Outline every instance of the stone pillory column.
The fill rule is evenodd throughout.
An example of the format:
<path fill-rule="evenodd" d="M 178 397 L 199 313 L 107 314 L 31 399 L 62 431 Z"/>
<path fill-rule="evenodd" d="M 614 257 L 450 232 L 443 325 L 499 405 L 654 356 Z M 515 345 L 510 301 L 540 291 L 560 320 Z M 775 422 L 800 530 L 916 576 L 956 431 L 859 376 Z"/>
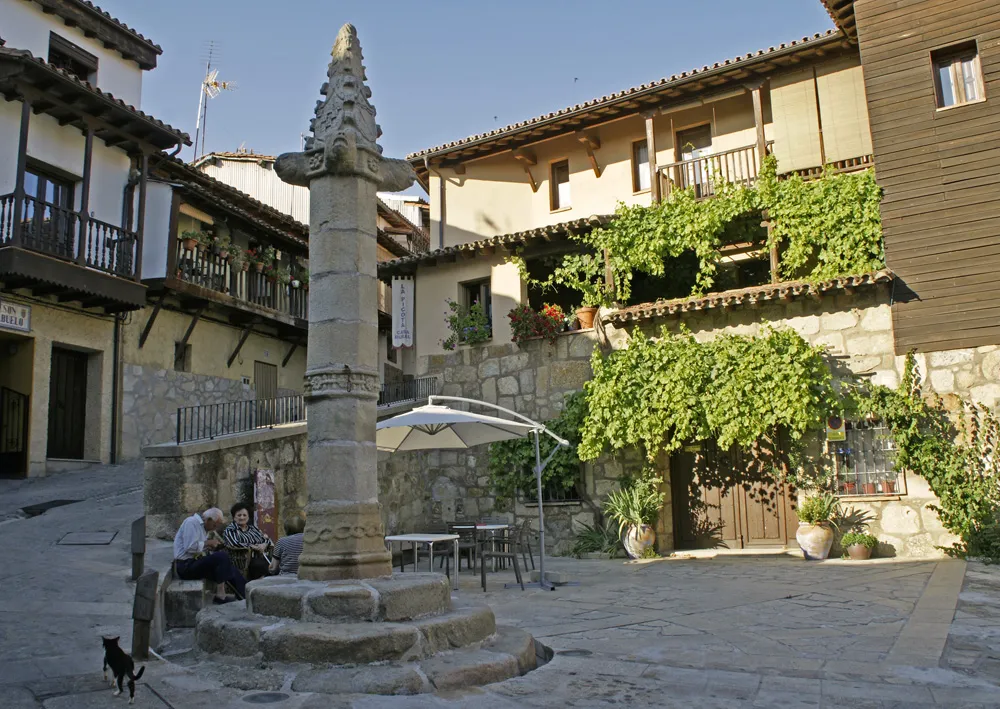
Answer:
<path fill-rule="evenodd" d="M 310 273 L 308 350 L 304 392 L 308 407 L 307 518 L 298 578 L 312 581 L 386 576 L 391 573 L 390 554 L 385 550 L 377 485 L 376 406 L 379 391 L 376 257 L 377 189 L 396 191 L 410 187 L 416 175 L 406 161 L 385 159 L 376 141 L 382 132 L 376 122 L 355 27 L 346 24 L 338 33 L 322 94 L 303 152 L 280 155 L 274 169 L 284 182 L 310 187 L 309 269 Z"/>

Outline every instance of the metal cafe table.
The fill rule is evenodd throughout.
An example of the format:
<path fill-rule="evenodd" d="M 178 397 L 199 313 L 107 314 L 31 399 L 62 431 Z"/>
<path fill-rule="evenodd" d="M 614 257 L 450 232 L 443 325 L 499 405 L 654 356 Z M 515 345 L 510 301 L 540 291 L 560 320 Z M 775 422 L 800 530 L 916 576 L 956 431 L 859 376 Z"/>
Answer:
<path fill-rule="evenodd" d="M 458 590 L 458 587 L 459 534 L 435 533 L 412 533 L 410 534 L 392 535 L 384 537 L 390 548 L 393 542 L 400 542 L 400 552 L 403 553 L 402 542 L 410 542 L 413 546 L 413 553 L 414 567 L 416 571 L 418 559 L 418 544 L 427 544 L 429 552 L 429 571 L 433 572 L 434 544 L 452 541 L 456 574 L 452 578 L 454 590 Z"/>

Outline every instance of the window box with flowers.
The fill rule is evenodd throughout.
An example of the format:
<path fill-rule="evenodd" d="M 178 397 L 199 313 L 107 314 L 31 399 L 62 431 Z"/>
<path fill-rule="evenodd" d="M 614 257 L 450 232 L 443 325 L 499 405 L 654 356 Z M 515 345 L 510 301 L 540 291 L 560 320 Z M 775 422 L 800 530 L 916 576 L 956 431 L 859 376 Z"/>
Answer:
<path fill-rule="evenodd" d="M 492 336 L 491 324 L 483 306 L 477 302 L 468 307 L 448 298 L 447 302 L 448 309 L 445 313 L 445 321 L 452 334 L 442 342 L 442 347 L 447 350 L 454 350 L 460 344 L 475 345 L 489 340 Z"/>
<path fill-rule="evenodd" d="M 526 340 L 536 338 L 545 338 L 554 344 L 556 336 L 562 331 L 565 324 L 565 314 L 558 305 L 544 305 L 541 310 L 536 311 L 527 304 L 523 304 L 511 310 L 508 314 L 511 323 L 512 339 L 517 345 Z"/>

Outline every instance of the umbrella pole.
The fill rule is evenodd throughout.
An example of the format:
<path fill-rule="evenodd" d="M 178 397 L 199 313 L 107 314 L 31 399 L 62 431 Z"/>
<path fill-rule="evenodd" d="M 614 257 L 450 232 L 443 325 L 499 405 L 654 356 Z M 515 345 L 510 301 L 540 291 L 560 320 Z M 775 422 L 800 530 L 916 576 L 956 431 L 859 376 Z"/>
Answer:
<path fill-rule="evenodd" d="M 539 584 L 540 588 L 547 588 L 554 591 L 554 587 L 547 583 L 544 569 L 545 543 L 544 514 L 542 492 L 542 472 L 544 467 L 541 461 L 539 435 L 537 428 L 534 432 L 534 443 L 536 464 L 535 467 L 537 490 L 537 495 L 539 526 L 539 538 L 540 542 L 539 551 Z"/>

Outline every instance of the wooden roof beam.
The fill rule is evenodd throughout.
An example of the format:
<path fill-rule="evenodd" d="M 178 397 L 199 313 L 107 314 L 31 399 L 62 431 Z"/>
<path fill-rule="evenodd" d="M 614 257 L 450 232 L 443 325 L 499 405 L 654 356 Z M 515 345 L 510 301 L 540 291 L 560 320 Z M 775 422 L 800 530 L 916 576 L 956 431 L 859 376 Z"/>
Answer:
<path fill-rule="evenodd" d="M 601 143 L 599 136 L 595 133 L 577 133 L 576 137 L 580 143 L 584 146 L 588 159 L 596 177 L 600 178 L 602 174 L 602 170 L 599 165 L 595 153 L 596 150 L 600 149 Z"/>

